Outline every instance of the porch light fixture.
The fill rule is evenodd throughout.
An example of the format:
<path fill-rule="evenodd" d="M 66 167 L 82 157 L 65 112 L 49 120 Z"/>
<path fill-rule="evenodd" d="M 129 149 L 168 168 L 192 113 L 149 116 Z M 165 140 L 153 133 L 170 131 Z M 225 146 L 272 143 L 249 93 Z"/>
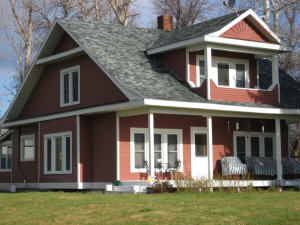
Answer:
<path fill-rule="evenodd" d="M 261 123 L 262 125 L 261 127 L 263 134 L 265 130 L 265 123 L 262 119 Z"/>
<path fill-rule="evenodd" d="M 238 132 L 239 128 L 239 123 L 240 122 L 236 121 L 236 129 Z"/>

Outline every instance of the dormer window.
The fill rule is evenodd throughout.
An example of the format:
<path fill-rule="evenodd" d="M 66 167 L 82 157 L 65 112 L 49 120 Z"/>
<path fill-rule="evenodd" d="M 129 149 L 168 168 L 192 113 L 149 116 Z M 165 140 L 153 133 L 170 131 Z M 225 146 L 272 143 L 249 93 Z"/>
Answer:
<path fill-rule="evenodd" d="M 61 106 L 67 106 L 77 104 L 81 103 L 80 102 L 80 68 L 81 67 L 77 66 L 75 67 L 69 68 L 62 70 L 60 76 L 61 76 L 60 80 L 61 92 L 60 94 L 61 98 L 60 103 L 61 101 Z"/>
<path fill-rule="evenodd" d="M 245 88 L 246 73 L 245 68 L 245 64 L 236 64 L 236 87 Z"/>
<path fill-rule="evenodd" d="M 225 63 L 218 63 L 217 67 L 218 69 L 218 85 L 227 86 L 229 86 L 229 64 Z"/>

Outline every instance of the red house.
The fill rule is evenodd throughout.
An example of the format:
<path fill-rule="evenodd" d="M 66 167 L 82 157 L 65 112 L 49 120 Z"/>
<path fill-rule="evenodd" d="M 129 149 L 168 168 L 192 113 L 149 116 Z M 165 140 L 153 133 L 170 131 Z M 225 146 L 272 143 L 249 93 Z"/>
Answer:
<path fill-rule="evenodd" d="M 278 69 L 278 54 L 289 52 L 294 50 L 272 32 L 270 28 L 250 9 L 237 15 L 232 14 L 207 21 L 179 30 L 172 30 L 172 17 L 164 15 L 158 18 L 158 29 L 149 29 L 85 22 L 74 19 L 60 19 L 55 22 L 45 42 L 40 49 L 24 82 L 13 102 L 2 120 L 2 127 L 9 129 L 9 133 L 1 138 L 0 187 L 4 189 L 13 184 L 18 188 L 101 189 L 117 180 L 125 184 L 144 184 L 148 176 L 157 177 L 160 170 L 172 171 L 173 169 L 196 178 L 204 177 L 212 181 L 221 171 L 220 158 L 227 156 L 235 156 L 241 159 L 248 157 L 270 157 L 276 160 L 276 176 L 272 179 L 259 180 L 253 185 L 262 186 L 273 185 L 276 180 L 282 185 L 299 185 L 300 181 L 285 179 L 282 172 L 282 158 L 289 157 L 288 142 L 288 123 L 299 120 L 300 110 L 300 84 Z"/>

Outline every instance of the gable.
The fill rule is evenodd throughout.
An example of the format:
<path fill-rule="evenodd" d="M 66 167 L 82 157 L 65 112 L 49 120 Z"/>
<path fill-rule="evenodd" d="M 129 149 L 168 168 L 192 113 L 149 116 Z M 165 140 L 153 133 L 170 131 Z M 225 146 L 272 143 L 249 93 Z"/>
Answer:
<path fill-rule="evenodd" d="M 77 43 L 65 32 L 64 33 L 59 42 L 54 51 L 54 54 L 56 54 L 73 49 L 79 47 Z"/>
<path fill-rule="evenodd" d="M 244 40 L 260 42 L 273 42 L 266 37 L 246 18 L 245 18 L 229 29 L 222 34 L 221 33 L 220 37 L 237 39 Z"/>

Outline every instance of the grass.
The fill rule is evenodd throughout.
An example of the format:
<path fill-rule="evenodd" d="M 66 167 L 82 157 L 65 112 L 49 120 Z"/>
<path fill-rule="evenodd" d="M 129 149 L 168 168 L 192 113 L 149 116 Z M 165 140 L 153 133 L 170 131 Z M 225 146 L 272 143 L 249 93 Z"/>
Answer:
<path fill-rule="evenodd" d="M 275 192 L 260 191 L 251 193 L 226 193 L 222 192 L 208 193 L 153 194 L 145 195 L 115 195 L 91 193 L 38 192 L 28 193 L 0 193 L 0 224 L 68 224 L 204 224 L 300 224 L 300 192 L 293 191 Z"/>

